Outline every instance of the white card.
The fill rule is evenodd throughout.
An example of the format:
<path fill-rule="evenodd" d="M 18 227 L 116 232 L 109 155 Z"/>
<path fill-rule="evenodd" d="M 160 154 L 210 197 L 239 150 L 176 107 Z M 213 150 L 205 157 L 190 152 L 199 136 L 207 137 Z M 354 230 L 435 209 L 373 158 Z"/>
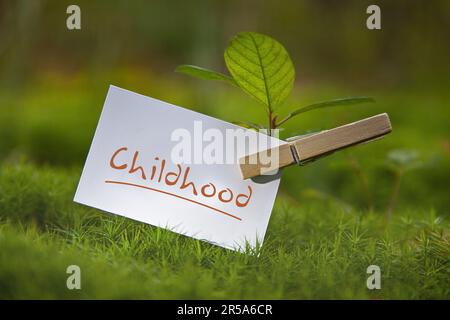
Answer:
<path fill-rule="evenodd" d="M 264 183 L 257 183 L 250 179 L 242 180 L 237 163 L 238 158 L 265 148 L 264 140 L 272 146 L 283 142 L 211 117 L 110 85 L 102 112 L 74 199 L 76 202 L 156 226 L 231 249 L 239 250 L 248 245 L 253 248 L 263 242 L 279 184 L 279 177 L 273 177 Z M 258 136 L 260 145 L 233 145 L 232 163 L 207 163 L 198 155 L 212 150 L 206 147 L 212 142 L 205 142 L 209 133 L 226 135 L 229 130 L 251 136 Z M 174 150 L 180 151 L 180 132 L 191 135 L 191 163 L 185 160 L 178 162 L 173 161 Z M 220 156 L 225 159 L 231 154 L 227 148 L 227 153 Z M 221 150 L 212 153 L 218 160 Z M 187 157 L 186 149 L 179 154 Z"/>

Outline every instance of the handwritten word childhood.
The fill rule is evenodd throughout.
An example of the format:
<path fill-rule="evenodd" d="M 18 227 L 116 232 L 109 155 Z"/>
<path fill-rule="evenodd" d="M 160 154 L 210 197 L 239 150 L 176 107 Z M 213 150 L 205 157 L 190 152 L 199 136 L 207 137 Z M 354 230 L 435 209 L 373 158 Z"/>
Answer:
<path fill-rule="evenodd" d="M 127 147 L 123 146 L 113 152 L 109 162 L 110 167 L 117 170 L 126 170 L 129 174 L 138 175 L 143 180 L 153 182 L 162 183 L 167 186 L 190 190 L 192 195 L 198 197 L 210 198 L 215 197 L 222 203 L 229 203 L 239 207 L 246 207 L 250 201 L 252 194 L 252 187 L 249 185 L 247 186 L 248 194 L 238 193 L 227 187 L 221 188 L 210 182 L 203 184 L 199 184 L 189 178 L 190 167 L 176 164 L 177 169 L 174 171 L 169 171 L 167 161 L 158 157 L 154 157 L 154 163 L 146 166 L 139 161 L 139 151 L 130 152 Z"/>

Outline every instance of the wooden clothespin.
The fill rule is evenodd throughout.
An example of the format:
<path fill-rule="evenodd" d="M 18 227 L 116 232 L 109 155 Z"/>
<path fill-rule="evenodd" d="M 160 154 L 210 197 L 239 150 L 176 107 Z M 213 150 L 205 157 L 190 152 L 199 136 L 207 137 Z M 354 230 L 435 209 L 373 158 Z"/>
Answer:
<path fill-rule="evenodd" d="M 375 140 L 391 132 L 392 128 L 387 112 L 338 127 L 295 139 L 291 139 L 285 144 L 253 154 L 248 155 L 239 159 L 240 168 L 243 179 L 251 178 L 294 164 L 302 165 L 317 158 L 354 145 Z M 266 159 L 278 151 L 276 166 L 260 159 Z"/>

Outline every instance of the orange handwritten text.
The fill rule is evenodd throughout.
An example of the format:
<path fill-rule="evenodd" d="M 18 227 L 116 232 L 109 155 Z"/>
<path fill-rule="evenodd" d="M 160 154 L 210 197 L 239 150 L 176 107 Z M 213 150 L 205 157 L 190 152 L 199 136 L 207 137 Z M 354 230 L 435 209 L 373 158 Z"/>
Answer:
<path fill-rule="evenodd" d="M 194 181 L 189 176 L 191 170 L 189 166 L 176 165 L 176 169 L 171 171 L 166 167 L 167 163 L 165 159 L 160 160 L 158 156 L 154 158 L 154 163 L 147 165 L 139 162 L 139 151 L 129 152 L 128 147 L 119 147 L 112 155 L 109 162 L 110 167 L 117 170 L 125 170 L 131 175 L 136 175 L 145 182 L 152 182 L 165 185 L 174 189 L 170 191 L 163 190 L 143 184 L 138 184 L 122 181 L 106 180 L 105 183 L 114 184 L 119 184 L 148 190 L 158 192 L 191 202 L 208 208 L 241 221 L 241 218 L 224 211 L 218 209 L 204 203 L 202 199 L 215 198 L 223 203 L 228 203 L 236 208 L 246 207 L 249 203 L 253 192 L 250 185 L 247 186 L 248 193 L 238 193 L 227 187 L 217 187 L 213 182 L 199 183 Z M 177 189 L 188 191 L 195 199 L 177 194 Z"/>

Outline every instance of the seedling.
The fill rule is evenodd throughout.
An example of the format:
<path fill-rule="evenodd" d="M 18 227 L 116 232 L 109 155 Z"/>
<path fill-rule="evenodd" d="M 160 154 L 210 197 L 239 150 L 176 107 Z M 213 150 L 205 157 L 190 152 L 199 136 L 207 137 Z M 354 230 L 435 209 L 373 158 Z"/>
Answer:
<path fill-rule="evenodd" d="M 257 130 L 266 129 L 269 135 L 273 135 L 273 129 L 278 128 L 297 115 L 310 111 L 322 108 L 363 103 L 375 101 L 371 98 L 363 96 L 344 98 L 321 102 L 299 107 L 292 106 L 290 112 L 281 118 L 277 111 L 292 91 L 295 77 L 295 69 L 287 50 L 276 40 L 268 36 L 253 32 L 240 32 L 230 42 L 224 53 L 224 59 L 230 75 L 192 65 L 181 65 L 176 68 L 176 72 L 182 73 L 205 80 L 218 80 L 239 88 L 254 98 L 263 105 L 267 114 L 267 126 L 244 121 L 235 122 L 240 125 Z"/>
<path fill-rule="evenodd" d="M 415 169 L 422 167 L 423 163 L 419 159 L 418 153 L 414 150 L 409 150 L 398 149 L 388 152 L 386 164 L 387 163 L 388 167 L 392 172 L 394 176 L 394 182 L 388 206 L 386 213 L 386 217 L 389 222 L 392 217 L 392 213 L 395 207 L 399 193 L 402 180 L 403 176 L 408 172 Z"/>

